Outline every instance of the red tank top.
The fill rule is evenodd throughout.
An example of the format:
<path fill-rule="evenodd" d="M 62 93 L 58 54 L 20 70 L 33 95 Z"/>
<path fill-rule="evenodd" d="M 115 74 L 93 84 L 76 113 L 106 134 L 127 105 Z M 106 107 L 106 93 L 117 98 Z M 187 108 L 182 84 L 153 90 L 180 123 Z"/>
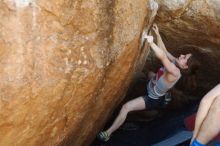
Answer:
<path fill-rule="evenodd" d="M 158 69 L 156 76 L 156 80 L 157 82 L 164 73 L 165 71 L 165 69 L 166 68 L 162 67 Z"/>
<path fill-rule="evenodd" d="M 151 80 L 151 84 L 153 87 L 156 83 L 156 80 L 157 82 L 164 73 L 165 72 L 165 68 L 163 67 L 162 67 L 160 68 L 159 68 L 154 78 L 152 79 Z"/>

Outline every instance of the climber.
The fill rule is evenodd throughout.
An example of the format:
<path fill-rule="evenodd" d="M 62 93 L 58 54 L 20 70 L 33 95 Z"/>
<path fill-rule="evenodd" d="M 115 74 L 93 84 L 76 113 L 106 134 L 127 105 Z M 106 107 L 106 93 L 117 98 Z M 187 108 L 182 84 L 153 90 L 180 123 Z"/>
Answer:
<path fill-rule="evenodd" d="M 153 37 L 151 36 L 147 36 L 146 33 L 143 37 L 146 39 L 156 56 L 162 63 L 164 67 L 161 67 L 156 74 L 152 73 L 151 71 L 150 76 L 151 78 L 147 86 L 147 95 L 138 97 L 137 98 L 127 102 L 122 107 L 119 114 L 116 119 L 113 123 L 111 127 L 105 131 L 100 132 L 97 136 L 101 141 L 108 141 L 112 133 L 116 130 L 122 125 L 126 118 L 128 113 L 132 111 L 157 108 L 163 107 L 166 104 L 165 99 L 166 94 L 177 82 L 180 78 L 180 77 L 185 75 L 186 73 L 188 78 L 190 75 L 195 73 L 198 68 L 199 63 L 198 62 L 193 55 L 189 53 L 189 54 L 182 55 L 182 54 L 177 58 L 176 58 L 168 52 L 163 42 L 156 24 L 153 25 L 153 30 L 156 35 L 157 42 L 157 46 L 153 41 Z M 190 82 L 192 81 L 187 80 Z M 147 45 L 147 43 L 144 44 Z"/>
<path fill-rule="evenodd" d="M 201 101 L 199 107 L 196 117 L 195 126 L 192 139 L 191 141 L 191 145 L 189 146 L 203 146 L 206 144 L 216 136 L 220 131 L 220 125 L 219 127 L 220 119 L 220 84 L 219 84 L 216 86 L 205 95 Z"/>

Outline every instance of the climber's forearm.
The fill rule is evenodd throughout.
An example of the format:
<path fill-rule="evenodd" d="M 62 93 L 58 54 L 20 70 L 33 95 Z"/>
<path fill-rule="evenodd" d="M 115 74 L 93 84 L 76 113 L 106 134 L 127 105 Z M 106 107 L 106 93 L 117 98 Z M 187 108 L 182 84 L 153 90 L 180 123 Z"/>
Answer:
<path fill-rule="evenodd" d="M 175 60 L 175 57 L 167 51 L 167 50 L 164 43 L 163 42 L 161 37 L 159 33 L 160 32 L 156 33 L 157 39 L 157 44 L 162 50 L 163 48 L 163 50 L 169 59 L 170 60 L 172 61 Z"/>
<path fill-rule="evenodd" d="M 150 45 L 155 54 L 157 58 L 161 60 L 163 57 L 166 57 L 166 55 L 164 51 L 154 43 L 152 43 L 154 42 L 150 43 Z"/>

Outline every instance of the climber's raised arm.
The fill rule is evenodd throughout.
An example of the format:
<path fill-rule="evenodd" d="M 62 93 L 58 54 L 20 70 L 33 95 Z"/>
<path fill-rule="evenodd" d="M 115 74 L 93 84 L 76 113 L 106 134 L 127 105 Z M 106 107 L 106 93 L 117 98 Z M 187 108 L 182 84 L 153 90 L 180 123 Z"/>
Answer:
<path fill-rule="evenodd" d="M 152 49 L 155 53 L 156 57 L 160 60 L 168 72 L 173 75 L 174 78 L 172 79 L 176 80 L 176 78 L 179 78 L 180 74 L 180 72 L 178 68 L 169 60 L 167 55 L 166 55 L 165 51 L 156 45 L 153 41 L 153 37 L 151 36 L 145 36 L 145 37 L 150 45 Z"/>
<path fill-rule="evenodd" d="M 163 50 L 166 54 L 169 60 L 173 61 L 174 59 L 175 61 L 175 57 L 167 51 L 167 50 L 160 35 L 158 27 L 156 24 L 155 25 L 154 23 L 152 28 L 155 33 L 157 38 L 156 37 L 158 48 L 159 46 L 162 50 L 163 48 Z"/>

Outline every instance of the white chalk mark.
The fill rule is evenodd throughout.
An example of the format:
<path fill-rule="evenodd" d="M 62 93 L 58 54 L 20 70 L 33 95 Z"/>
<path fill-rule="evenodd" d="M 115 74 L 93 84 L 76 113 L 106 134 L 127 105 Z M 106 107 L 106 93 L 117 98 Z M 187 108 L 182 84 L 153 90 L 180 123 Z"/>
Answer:
<path fill-rule="evenodd" d="M 33 1 L 31 0 L 15 0 L 16 6 L 17 7 L 22 7 L 20 8 L 25 7 L 29 6 L 29 4 Z"/>
<path fill-rule="evenodd" d="M 153 0 L 150 0 L 150 6 L 151 10 L 155 10 L 156 9 L 157 10 L 159 8 L 158 3 Z"/>

